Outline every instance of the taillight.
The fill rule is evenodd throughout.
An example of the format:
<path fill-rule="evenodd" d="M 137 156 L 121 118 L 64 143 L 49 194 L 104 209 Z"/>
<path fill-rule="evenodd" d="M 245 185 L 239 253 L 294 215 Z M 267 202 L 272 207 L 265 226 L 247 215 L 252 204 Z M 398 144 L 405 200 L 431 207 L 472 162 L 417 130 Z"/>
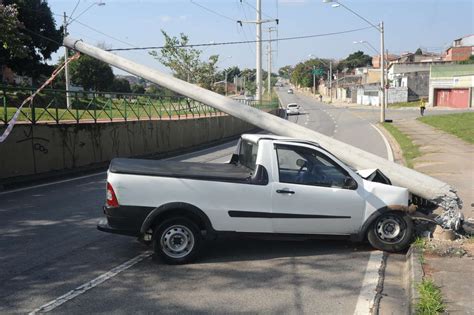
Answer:
<path fill-rule="evenodd" d="M 110 183 L 107 183 L 106 202 L 107 207 L 119 207 L 119 204 L 112 186 Z"/>

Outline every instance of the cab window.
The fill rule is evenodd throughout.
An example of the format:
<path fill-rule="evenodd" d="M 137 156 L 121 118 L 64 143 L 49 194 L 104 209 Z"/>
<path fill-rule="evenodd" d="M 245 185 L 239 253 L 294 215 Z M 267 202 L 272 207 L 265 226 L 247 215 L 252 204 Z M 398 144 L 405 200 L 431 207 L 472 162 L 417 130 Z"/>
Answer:
<path fill-rule="evenodd" d="M 256 170 L 256 162 L 258 149 L 258 145 L 249 141 L 245 140 L 242 140 L 241 143 L 239 153 L 239 160 L 240 164 L 252 170 Z"/>
<path fill-rule="evenodd" d="M 345 180 L 349 175 L 344 169 L 321 152 L 304 147 L 281 145 L 276 145 L 279 171 L 279 182 L 328 187 L 343 188 L 345 184 Z"/>

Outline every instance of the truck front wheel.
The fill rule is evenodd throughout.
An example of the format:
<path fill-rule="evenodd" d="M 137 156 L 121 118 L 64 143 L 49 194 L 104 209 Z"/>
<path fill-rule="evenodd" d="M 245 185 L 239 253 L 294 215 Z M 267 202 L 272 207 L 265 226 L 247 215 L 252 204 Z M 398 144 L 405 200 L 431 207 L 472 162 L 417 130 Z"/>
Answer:
<path fill-rule="evenodd" d="M 389 212 L 381 215 L 372 223 L 368 231 L 367 235 L 369 243 L 375 248 L 385 251 L 392 252 L 398 252 L 408 247 L 412 239 L 414 230 L 413 223 L 410 217 L 404 213 L 398 212 Z"/>
<path fill-rule="evenodd" d="M 201 234 L 197 225 L 187 218 L 181 217 L 176 218 L 171 218 L 166 220 L 159 225 L 153 234 L 153 244 L 155 253 L 161 257 L 167 264 L 184 264 L 190 262 L 195 259 L 200 249 L 202 242 Z"/>

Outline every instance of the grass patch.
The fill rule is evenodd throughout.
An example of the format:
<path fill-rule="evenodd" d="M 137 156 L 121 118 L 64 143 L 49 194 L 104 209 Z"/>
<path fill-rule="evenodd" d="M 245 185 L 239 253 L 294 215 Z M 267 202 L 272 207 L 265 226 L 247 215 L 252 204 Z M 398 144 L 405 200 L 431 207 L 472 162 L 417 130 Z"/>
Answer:
<path fill-rule="evenodd" d="M 403 102 L 393 103 L 388 105 L 389 108 L 396 108 L 413 107 L 419 107 L 420 103 L 419 101 L 414 101 L 410 102 Z"/>
<path fill-rule="evenodd" d="M 470 143 L 474 144 L 474 112 L 469 112 L 467 113 L 461 113 L 444 115 L 432 116 L 427 116 L 418 118 L 418 120 L 429 125 L 446 132 L 454 135 L 461 139 Z"/>
<path fill-rule="evenodd" d="M 413 241 L 412 245 L 416 248 L 420 250 L 424 250 L 426 246 L 426 239 L 424 238 L 418 237 Z"/>
<path fill-rule="evenodd" d="M 415 248 L 419 250 L 419 255 L 420 253 L 419 260 L 420 264 L 424 265 L 425 264 L 425 260 L 424 253 L 426 249 L 427 245 L 427 241 L 426 239 L 421 237 L 418 237 L 413 241 L 412 246 Z"/>
<path fill-rule="evenodd" d="M 423 315 L 432 315 L 441 313 L 445 311 L 445 306 L 442 300 L 442 296 L 441 291 L 434 283 L 431 279 L 425 279 L 420 283 L 418 284 L 417 289 L 420 296 L 419 300 L 416 306 L 416 314 Z"/>
<path fill-rule="evenodd" d="M 393 136 L 400 146 L 403 153 L 404 161 L 405 159 L 406 164 L 409 168 L 413 168 L 413 159 L 420 156 L 421 154 L 418 146 L 413 143 L 411 139 L 392 124 L 390 123 L 382 123 L 383 127 Z"/>

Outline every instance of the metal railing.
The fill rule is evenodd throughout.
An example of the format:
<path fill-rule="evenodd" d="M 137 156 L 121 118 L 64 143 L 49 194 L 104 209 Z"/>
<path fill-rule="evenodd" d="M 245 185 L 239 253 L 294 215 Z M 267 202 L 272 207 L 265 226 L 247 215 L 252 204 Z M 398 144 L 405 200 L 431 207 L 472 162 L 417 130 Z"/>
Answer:
<path fill-rule="evenodd" d="M 69 91 L 71 98 L 71 108 L 66 107 L 66 90 L 45 89 L 21 109 L 20 115 L 18 119 L 19 123 L 37 124 L 42 123 L 90 123 L 138 120 L 176 120 L 215 116 L 225 114 L 214 108 L 184 96 L 159 94 L 141 94 L 106 92 Z M 0 125 L 5 125 L 11 120 L 17 109 L 24 100 L 33 93 L 35 89 L 6 86 L 0 86 L 1 107 L 0 112 Z M 247 105 L 268 111 L 279 107 L 277 101 L 265 101 L 259 102 L 241 100 Z"/>

